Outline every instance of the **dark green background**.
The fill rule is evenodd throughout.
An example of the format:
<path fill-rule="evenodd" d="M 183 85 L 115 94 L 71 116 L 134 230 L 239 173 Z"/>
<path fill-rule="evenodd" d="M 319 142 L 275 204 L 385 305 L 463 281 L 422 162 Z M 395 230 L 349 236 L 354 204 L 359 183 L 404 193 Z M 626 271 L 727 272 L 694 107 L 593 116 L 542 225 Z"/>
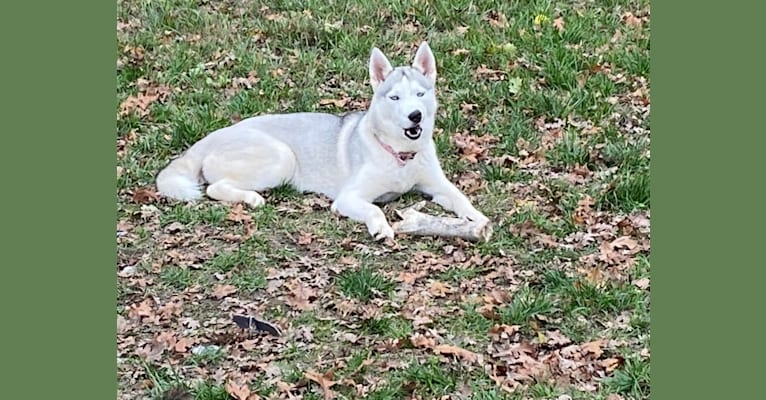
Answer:
<path fill-rule="evenodd" d="M 754 122 L 764 115 L 764 80 L 762 12 L 740 6 L 743 2 L 720 2 L 713 8 L 700 2 L 654 1 L 651 7 L 651 57 L 652 141 L 651 145 L 652 247 L 652 324 L 652 399 L 746 399 L 763 398 L 763 346 L 758 338 L 763 337 L 765 264 L 759 253 L 765 248 L 763 230 L 764 180 L 764 128 Z"/>
<path fill-rule="evenodd" d="M 116 94 L 116 1 L 66 1 L 18 2 L 4 1 L 0 7 L 0 114 L 1 118 L 0 171 L 2 227 L 0 274 L 0 323 L 3 372 L 0 376 L 0 399 L 114 399 L 116 391 L 116 242 L 115 238 L 116 200 L 115 142 Z"/>
<path fill-rule="evenodd" d="M 115 115 L 115 18 L 116 2 L 52 2 L 4 3 L 0 8 L 2 144 L 0 148 L 3 232 L 0 289 L 2 324 L 3 365 L 14 372 L 3 374 L 2 398 L 55 398 L 106 399 L 115 397 Z M 700 2 L 657 1 L 652 4 L 652 116 L 652 399 L 734 399 L 762 397 L 764 295 L 763 226 L 764 222 L 764 129 L 759 120 L 764 114 L 763 12 L 744 8 L 730 1 L 709 9 Z"/>

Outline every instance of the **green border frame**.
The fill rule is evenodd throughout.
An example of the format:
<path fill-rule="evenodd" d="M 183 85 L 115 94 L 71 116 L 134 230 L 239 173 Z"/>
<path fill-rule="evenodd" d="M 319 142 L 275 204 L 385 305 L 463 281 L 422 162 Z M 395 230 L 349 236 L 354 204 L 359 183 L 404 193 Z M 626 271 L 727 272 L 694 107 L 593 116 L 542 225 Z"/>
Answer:
<path fill-rule="evenodd" d="M 764 349 L 756 338 L 762 336 L 764 272 L 762 257 L 758 252 L 762 246 L 763 197 L 757 194 L 764 184 L 763 168 L 764 130 L 749 123 L 763 114 L 764 62 L 755 60 L 764 54 L 762 13 L 754 9 L 755 1 L 746 9 L 736 2 L 704 3 L 654 1 L 651 5 L 651 54 L 652 144 L 651 148 L 652 238 L 651 382 L 653 399 L 742 399 L 763 397 L 761 372 Z"/>
<path fill-rule="evenodd" d="M 31 3 L 5 2 L 0 9 L 0 40 L 3 44 L 2 95 L 3 134 L 0 160 L 3 191 L 2 217 L 6 238 L 3 242 L 3 274 L 0 284 L 3 323 L 4 365 L 13 372 L 5 375 L 4 398 L 110 398 L 116 394 L 115 253 L 115 36 L 116 2 L 61 2 Z M 761 231 L 763 172 L 762 149 L 766 148 L 762 126 L 751 123 L 763 113 L 764 63 L 757 58 L 763 53 L 761 13 L 726 1 L 711 8 L 698 3 L 652 2 L 652 217 L 652 399 L 688 399 L 759 398 L 763 351 L 761 344 L 763 266 L 759 252 L 764 236 Z"/>
<path fill-rule="evenodd" d="M 115 68 L 116 2 L 62 2 L 4 2 L 0 9 L 0 39 L 3 57 L 0 73 L 3 124 L 1 152 L 3 241 L 0 294 L 4 375 L 1 397 L 10 399 L 35 398 L 107 399 L 116 397 L 116 286 L 115 195 L 116 81 Z"/>

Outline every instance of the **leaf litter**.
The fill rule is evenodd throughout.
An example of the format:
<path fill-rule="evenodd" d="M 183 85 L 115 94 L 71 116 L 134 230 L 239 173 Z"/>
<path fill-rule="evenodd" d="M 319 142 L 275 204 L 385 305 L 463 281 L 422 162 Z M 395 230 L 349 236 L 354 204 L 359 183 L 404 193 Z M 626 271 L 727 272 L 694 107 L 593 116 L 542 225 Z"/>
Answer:
<path fill-rule="evenodd" d="M 140 398 L 155 386 L 140 363 L 173 370 L 181 383 L 212 382 L 221 386 L 233 399 L 264 399 L 260 386 L 273 389 L 269 398 L 301 398 L 313 390 L 327 400 L 351 393 L 361 396 L 385 386 L 385 371 L 403 371 L 420 360 L 435 356 L 445 369 L 458 368 L 490 379 L 497 387 L 510 392 L 540 382 L 594 393 L 601 382 L 626 362 L 619 351 L 626 343 L 605 333 L 573 341 L 542 315 L 534 323 L 504 324 L 502 312 L 539 271 L 530 269 L 516 253 L 489 256 L 470 244 L 458 241 L 424 249 L 416 243 L 399 243 L 396 250 L 364 240 L 363 230 L 337 219 L 348 236 L 326 239 L 318 228 L 305 225 L 291 234 L 261 227 L 256 214 L 241 204 L 230 205 L 221 224 L 162 223 L 159 216 L 173 206 L 158 197 L 151 187 L 139 184 L 118 194 L 123 208 L 117 221 L 119 306 L 117 318 L 117 349 L 120 398 Z M 506 229 L 531 249 L 545 248 L 577 252 L 578 256 L 559 268 L 602 286 L 606 282 L 626 282 L 641 291 L 649 291 L 649 278 L 632 278 L 636 259 L 650 252 L 650 215 L 647 210 L 621 214 L 600 210 L 589 193 L 580 196 L 571 215 L 563 216 L 548 200 L 554 195 L 547 183 L 558 178 L 580 188 L 600 179 L 592 163 L 556 171 L 545 156 L 564 140 L 566 131 L 575 131 L 585 138 L 602 128 L 589 120 L 539 118 L 531 123 L 539 135 L 535 140 L 518 139 L 512 153 L 498 147 L 504 139 L 470 129 L 449 135 L 458 157 L 469 165 L 493 165 L 510 172 L 525 171 L 531 179 L 501 186 L 511 205 L 496 210 Z M 283 248 L 286 255 L 263 258 L 263 285 L 248 286 L 234 279 L 237 269 L 198 281 L 215 257 L 266 239 L 265 247 Z M 377 271 L 393 285 L 390 293 L 377 292 L 366 302 L 343 294 L 336 285 L 338 274 L 385 257 L 392 257 L 391 269 Z M 120 103 L 118 118 L 134 116 L 151 121 L 151 106 L 168 101 L 174 89 L 140 77 L 135 83 L 136 93 Z M 639 128 L 650 104 L 648 82 L 636 79 L 630 92 L 616 96 L 617 104 L 632 108 L 630 113 L 613 118 L 621 130 L 632 137 L 649 134 Z M 328 200 L 317 195 L 277 202 L 278 219 L 310 219 L 329 208 Z M 568 218 L 574 228 L 561 237 L 530 221 L 511 222 L 522 206 L 551 217 Z M 365 100 L 355 98 L 349 91 L 326 88 L 318 107 L 357 110 L 366 107 Z M 280 337 L 240 329 L 231 319 L 237 314 L 265 316 L 284 331 Z M 445 327 L 464 317 L 471 306 L 491 325 L 484 331 L 457 335 Z M 470 196 L 488 191 L 487 181 L 470 167 L 450 177 Z M 505 66 L 474 65 L 474 77 L 481 82 L 514 79 Z M 230 79 L 229 94 L 253 89 L 260 79 L 255 71 Z M 407 332 L 392 337 L 367 327 L 399 320 L 406 321 Z M 622 13 L 621 22 L 629 29 L 640 29 L 648 23 L 648 12 Z M 487 123 L 480 118 L 488 111 L 464 102 L 460 110 L 479 127 Z M 147 50 L 130 46 L 121 51 L 126 63 L 144 63 Z M 140 129 L 118 139 L 117 153 L 124 155 L 138 140 Z M 493 29 L 504 29 L 509 22 L 503 13 L 490 12 L 484 17 Z M 606 63 L 591 73 L 604 74 L 612 81 L 627 80 Z M 344 371 L 355 350 L 371 350 L 354 370 Z M 230 67 L 235 61 L 222 52 L 208 68 Z M 276 22 L 288 19 L 284 14 L 265 9 L 265 19 Z M 559 32 L 567 30 L 563 17 L 556 17 L 551 26 Z M 166 282 L 173 273 L 190 281 L 169 286 Z M 451 280 L 448 271 L 469 271 L 473 274 Z M 132 21 L 118 26 L 123 33 L 141 25 Z M 594 148 L 591 159 L 599 160 L 603 150 Z M 273 70 L 273 76 L 287 78 L 286 70 Z M 459 47 L 454 56 L 470 54 Z M 261 257 L 260 250 L 253 250 L 248 256 Z M 295 348 L 307 356 L 295 359 Z M 643 358 L 649 356 L 646 348 L 640 350 Z M 408 29 L 421 29 L 411 21 Z"/>

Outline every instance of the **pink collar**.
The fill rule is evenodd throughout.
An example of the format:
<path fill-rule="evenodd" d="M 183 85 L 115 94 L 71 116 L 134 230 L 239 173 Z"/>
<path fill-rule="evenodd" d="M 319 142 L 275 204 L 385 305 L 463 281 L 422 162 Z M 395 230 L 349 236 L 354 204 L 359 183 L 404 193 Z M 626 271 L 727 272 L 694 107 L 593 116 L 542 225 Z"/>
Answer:
<path fill-rule="evenodd" d="M 393 156 L 399 166 L 402 167 L 406 164 L 407 161 L 412 160 L 416 156 L 417 152 L 395 152 L 392 147 L 386 144 L 379 139 L 377 135 L 373 135 L 384 150 Z"/>

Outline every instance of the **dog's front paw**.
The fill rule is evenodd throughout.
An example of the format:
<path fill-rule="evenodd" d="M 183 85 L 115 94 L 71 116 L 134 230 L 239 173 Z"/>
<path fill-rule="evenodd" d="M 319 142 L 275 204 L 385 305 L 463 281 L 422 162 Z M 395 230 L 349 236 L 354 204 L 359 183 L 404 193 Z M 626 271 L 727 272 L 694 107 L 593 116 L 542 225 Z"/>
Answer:
<path fill-rule="evenodd" d="M 481 231 L 480 235 L 484 241 L 489 241 L 493 233 L 493 228 L 490 220 L 484 215 L 478 211 L 474 211 L 476 212 L 466 215 L 466 218 L 476 223 L 481 227 Z"/>
<path fill-rule="evenodd" d="M 367 225 L 369 233 L 377 240 L 389 239 L 393 239 L 394 235 L 394 230 L 388 223 L 385 219 L 377 219 L 368 223 Z"/>
<path fill-rule="evenodd" d="M 472 221 L 482 225 L 486 225 L 490 222 L 488 218 L 480 212 L 478 211 L 473 211 L 475 212 L 470 212 L 465 215 L 465 217 Z"/>

